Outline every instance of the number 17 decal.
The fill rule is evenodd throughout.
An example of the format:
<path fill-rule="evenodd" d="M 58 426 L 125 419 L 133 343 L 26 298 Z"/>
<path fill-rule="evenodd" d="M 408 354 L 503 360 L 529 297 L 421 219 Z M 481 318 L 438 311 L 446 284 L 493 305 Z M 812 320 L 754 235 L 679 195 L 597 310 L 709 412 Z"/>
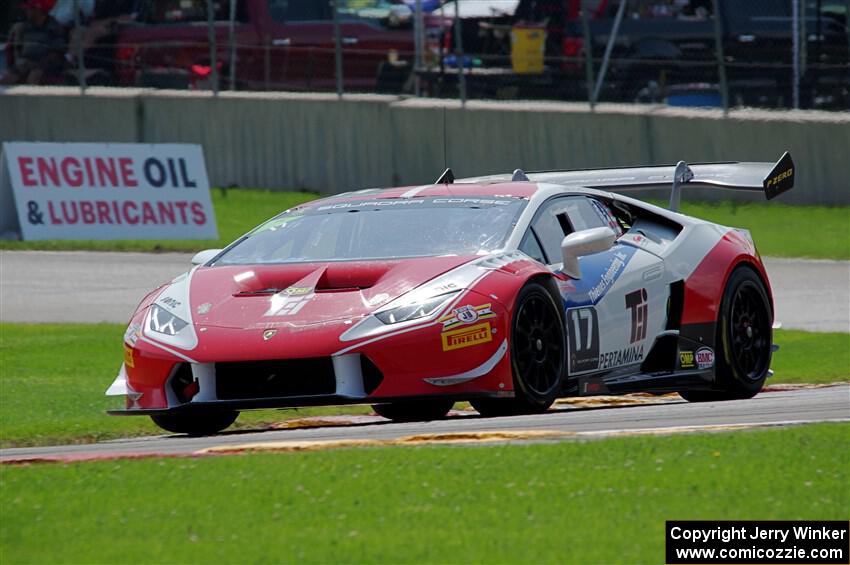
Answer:
<path fill-rule="evenodd" d="M 569 349 L 569 371 L 571 375 L 598 369 L 599 359 L 599 333 L 597 312 L 594 307 L 581 307 L 567 310 L 567 329 Z"/>

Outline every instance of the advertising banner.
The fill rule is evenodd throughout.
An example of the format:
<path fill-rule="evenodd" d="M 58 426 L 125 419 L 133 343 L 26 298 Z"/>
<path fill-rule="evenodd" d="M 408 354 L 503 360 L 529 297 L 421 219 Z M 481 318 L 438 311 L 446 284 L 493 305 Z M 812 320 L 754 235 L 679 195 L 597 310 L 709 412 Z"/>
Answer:
<path fill-rule="evenodd" d="M 128 240 L 151 239 L 217 239 L 217 231 L 202 148 L 198 145 L 178 144 L 119 144 L 10 142 L 3 144 L 3 161 L 0 173 L 1 232 L 19 231 L 23 240 L 67 239 Z M 18 226 L 11 226 L 10 205 L 15 207 Z"/>

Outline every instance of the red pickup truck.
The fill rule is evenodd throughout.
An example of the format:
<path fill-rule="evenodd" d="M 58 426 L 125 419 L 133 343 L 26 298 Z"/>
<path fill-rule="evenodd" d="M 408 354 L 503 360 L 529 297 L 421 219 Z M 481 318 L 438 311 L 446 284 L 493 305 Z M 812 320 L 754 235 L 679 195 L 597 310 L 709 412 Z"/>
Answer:
<path fill-rule="evenodd" d="M 247 90 L 330 90 L 335 86 L 335 43 L 332 6 L 328 0 L 237 0 L 234 29 L 235 57 L 231 60 L 229 19 L 230 0 L 216 0 L 214 18 L 220 86 L 227 89 L 230 66 L 234 64 L 236 88 Z M 206 6 L 206 0 L 141 0 L 134 22 L 120 24 L 108 44 L 114 50 L 109 57 L 100 56 L 100 61 L 109 60 L 109 68 L 103 69 L 116 85 L 179 88 L 207 87 L 211 73 Z M 399 89 L 411 70 L 413 47 L 412 13 L 408 7 L 383 0 L 339 0 L 344 86 L 346 90 L 390 91 Z"/>

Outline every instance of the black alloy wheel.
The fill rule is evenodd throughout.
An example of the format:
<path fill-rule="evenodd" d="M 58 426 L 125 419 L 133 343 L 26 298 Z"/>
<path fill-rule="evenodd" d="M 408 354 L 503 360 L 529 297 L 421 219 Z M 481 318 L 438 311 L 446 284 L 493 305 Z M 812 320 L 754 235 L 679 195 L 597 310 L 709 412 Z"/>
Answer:
<path fill-rule="evenodd" d="M 510 345 L 515 397 L 504 399 L 487 398 L 471 400 L 472 406 L 484 416 L 492 416 L 546 412 L 560 392 L 566 357 L 565 332 L 561 308 L 555 301 L 547 288 L 536 282 L 531 282 L 522 288 L 517 297 L 512 324 Z"/>
<path fill-rule="evenodd" d="M 772 336 L 773 314 L 764 284 L 755 272 L 750 267 L 740 266 L 731 274 L 724 291 L 717 325 L 715 374 L 718 390 L 704 391 L 683 391 L 679 394 L 688 401 L 695 402 L 752 398 L 762 389 L 769 370 L 772 354 Z"/>

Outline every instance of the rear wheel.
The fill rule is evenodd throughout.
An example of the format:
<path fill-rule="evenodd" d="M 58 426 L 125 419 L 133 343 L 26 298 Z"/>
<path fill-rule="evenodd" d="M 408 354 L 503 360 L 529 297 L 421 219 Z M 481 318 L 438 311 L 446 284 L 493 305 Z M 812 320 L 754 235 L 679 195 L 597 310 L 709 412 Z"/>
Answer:
<path fill-rule="evenodd" d="M 373 410 L 379 415 L 388 419 L 399 422 L 426 421 L 441 419 L 445 417 L 451 409 L 454 404 L 454 400 L 450 399 L 429 399 L 425 400 L 398 401 L 384 404 L 376 404 L 372 406 Z"/>
<path fill-rule="evenodd" d="M 152 421 L 161 428 L 169 432 L 186 434 L 192 436 L 202 436 L 215 434 L 229 427 L 237 418 L 239 413 L 235 411 L 194 411 L 189 410 L 172 414 L 150 415 Z"/>
<path fill-rule="evenodd" d="M 772 354 L 772 330 L 773 318 L 769 300 L 764 285 L 755 272 L 746 267 L 740 267 L 733 272 L 726 286 L 721 305 L 721 312 L 718 319 L 716 340 L 719 350 L 716 360 L 716 380 L 722 391 L 684 391 L 679 394 L 688 401 L 695 402 L 751 398 L 761 390 L 767 376 Z"/>
<path fill-rule="evenodd" d="M 536 282 L 531 282 L 522 288 L 517 298 L 511 329 L 511 359 L 515 397 L 503 399 L 495 398 L 476 399 L 470 401 L 473 407 L 484 416 L 543 413 L 551 406 L 561 389 L 561 380 L 565 363 L 565 336 L 561 310 L 546 287 Z"/>

